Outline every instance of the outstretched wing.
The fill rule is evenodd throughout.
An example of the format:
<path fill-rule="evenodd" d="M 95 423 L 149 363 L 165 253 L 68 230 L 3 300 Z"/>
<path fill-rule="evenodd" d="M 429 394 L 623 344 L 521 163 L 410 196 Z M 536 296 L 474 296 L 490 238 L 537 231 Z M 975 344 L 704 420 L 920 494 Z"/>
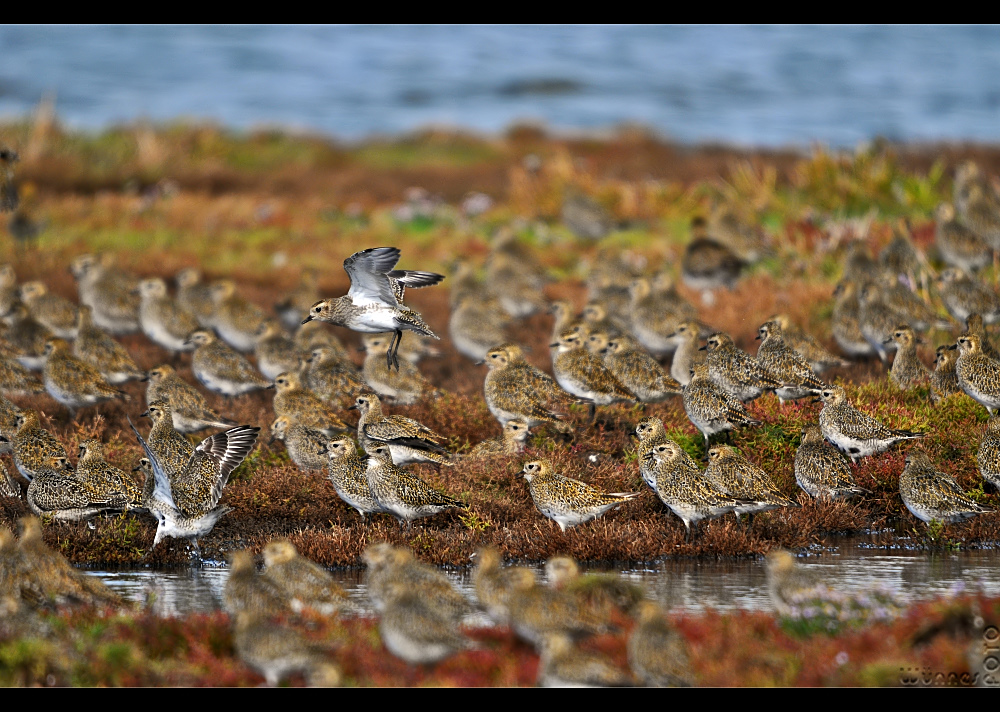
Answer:
<path fill-rule="evenodd" d="M 206 438 L 196 447 L 195 451 L 181 475 L 182 480 L 197 478 L 206 464 L 210 464 L 213 474 L 208 510 L 217 505 L 231 472 L 240 465 L 255 445 L 260 429 L 259 427 L 239 426 Z"/>
<path fill-rule="evenodd" d="M 159 460 L 149 447 L 128 416 L 127 417 L 128 422 L 144 451 L 152 469 L 153 473 L 154 481 L 152 493 L 152 498 L 161 500 L 163 502 L 168 504 L 176 509 L 176 505 L 174 501 L 168 477 Z"/>
<path fill-rule="evenodd" d="M 359 251 L 345 260 L 344 267 L 352 282 L 348 294 L 356 307 L 368 304 L 378 304 L 395 307 L 398 303 L 387 275 L 399 260 L 400 250 L 394 247 L 378 247 Z"/>

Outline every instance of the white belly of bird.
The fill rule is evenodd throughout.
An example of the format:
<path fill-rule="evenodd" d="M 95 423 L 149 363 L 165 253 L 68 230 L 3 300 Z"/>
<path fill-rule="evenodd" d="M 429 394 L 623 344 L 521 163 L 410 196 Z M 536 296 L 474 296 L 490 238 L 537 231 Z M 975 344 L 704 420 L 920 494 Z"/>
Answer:
<path fill-rule="evenodd" d="M 382 637 L 386 647 L 393 655 L 413 664 L 423 664 L 436 662 L 448 656 L 452 651 L 451 646 L 438 643 L 417 642 L 404 634 L 391 628 L 382 627 Z"/>
<path fill-rule="evenodd" d="M 179 337 L 172 334 L 160 323 L 152 319 L 143 319 L 141 325 L 143 333 L 152 341 L 158 345 L 172 352 L 178 352 L 190 350 L 190 347 L 185 346 L 186 337 Z"/>
<path fill-rule="evenodd" d="M 213 391 L 229 396 L 238 396 L 259 389 L 254 383 L 236 382 L 219 378 L 207 370 L 194 368 L 194 375 L 208 388 Z"/>

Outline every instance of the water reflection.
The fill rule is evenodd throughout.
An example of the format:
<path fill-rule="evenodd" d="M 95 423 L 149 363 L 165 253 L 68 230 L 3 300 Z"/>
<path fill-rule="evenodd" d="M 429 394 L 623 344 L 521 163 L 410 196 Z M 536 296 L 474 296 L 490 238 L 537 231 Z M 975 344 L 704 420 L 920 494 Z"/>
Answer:
<path fill-rule="evenodd" d="M 842 545 L 817 555 L 799 559 L 800 565 L 815 569 L 823 579 L 838 588 L 847 590 L 878 586 L 893 588 L 904 601 L 914 601 L 946 594 L 955 590 L 979 588 L 989 595 L 1000 595 L 1000 550 L 928 554 L 900 551 L 874 551 L 853 545 Z M 620 569 L 592 566 L 590 570 L 613 570 L 646 587 L 650 595 L 674 610 L 696 612 L 710 608 L 722 611 L 738 609 L 769 610 L 764 563 L 760 560 L 719 561 L 684 560 L 663 562 L 638 568 Z M 154 591 L 158 611 L 165 615 L 213 611 L 221 608 L 222 592 L 229 573 L 225 565 L 163 570 L 147 569 L 92 572 L 127 599 L 142 602 Z M 361 610 L 371 612 L 364 584 L 364 568 L 334 569 L 332 573 Z M 450 570 L 445 572 L 468 597 L 475 598 L 470 569 Z M 473 624 L 486 622 L 486 618 L 478 617 L 467 622 Z"/>

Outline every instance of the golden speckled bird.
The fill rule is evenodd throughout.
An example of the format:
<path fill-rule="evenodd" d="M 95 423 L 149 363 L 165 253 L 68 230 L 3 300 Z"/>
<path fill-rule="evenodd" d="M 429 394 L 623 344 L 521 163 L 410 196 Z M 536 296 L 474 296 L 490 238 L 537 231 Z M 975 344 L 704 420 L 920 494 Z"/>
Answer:
<path fill-rule="evenodd" d="M 959 386 L 965 393 L 987 408 L 988 412 L 992 415 L 994 410 L 1000 406 L 1000 363 L 983 354 L 980 336 L 973 334 L 966 334 L 957 339 L 959 354 L 956 364 L 956 374 Z"/>
<path fill-rule="evenodd" d="M 263 553 L 265 564 L 264 579 L 268 580 L 288 599 L 291 609 L 295 612 L 310 608 L 324 615 L 331 615 L 351 608 L 347 593 L 334 580 L 328 571 L 321 566 L 299 554 L 292 543 L 287 538 L 273 539 L 264 547 Z"/>
<path fill-rule="evenodd" d="M 928 433 L 903 430 L 890 429 L 879 421 L 855 408 L 848 400 L 844 388 L 839 386 L 830 386 L 821 392 L 820 397 L 824 405 L 819 417 L 820 426 L 824 437 L 855 462 L 861 458 L 884 452 L 897 442 L 924 437 Z"/>
<path fill-rule="evenodd" d="M 691 370 L 691 380 L 683 387 L 682 398 L 685 411 L 690 421 L 704 434 L 706 451 L 709 449 L 711 435 L 733 430 L 737 427 L 752 425 L 760 425 L 760 421 L 751 418 L 744 405 L 739 399 L 722 389 L 709 375 L 708 363 L 695 365 Z"/>
<path fill-rule="evenodd" d="M 0 454 L 7 453 L 12 451 L 12 440 L 18 428 L 18 416 L 22 413 L 22 409 L 5 398 L 4 396 L 0 395 L 0 438 L 5 438 L 6 441 L 0 439 Z"/>
<path fill-rule="evenodd" d="M 914 449 L 907 454 L 906 465 L 899 479 L 900 494 L 904 504 L 911 513 L 925 523 L 935 520 L 945 523 L 954 523 L 966 520 L 978 514 L 995 511 L 979 504 L 966 495 L 951 476 L 937 470 L 926 454 L 919 450 Z"/>
<path fill-rule="evenodd" d="M 449 318 L 449 335 L 454 346 L 459 353 L 475 362 L 483 361 L 492 347 L 507 341 L 506 330 L 510 320 L 508 315 L 497 300 L 488 298 L 484 299 L 479 292 L 462 295 L 454 305 Z"/>
<path fill-rule="evenodd" d="M 106 254 L 100 256 L 82 255 L 73 260 L 70 269 L 76 279 L 81 305 L 89 306 L 92 310 L 93 325 L 113 335 L 125 335 L 139 330 L 138 314 L 140 301 L 137 290 L 138 280 L 115 266 L 113 255 Z"/>
<path fill-rule="evenodd" d="M 635 611 L 636 625 L 629 638 L 627 645 L 629 665 L 633 673 L 648 686 L 665 687 L 686 687 L 694 684 L 695 677 L 691 668 L 689 647 L 685 638 L 671 623 L 665 612 L 653 601 L 640 602 Z"/>
<path fill-rule="evenodd" d="M 618 614 L 627 614 L 641 601 L 645 598 L 646 593 L 642 586 L 628 581 L 620 575 L 598 572 L 581 573 L 579 566 L 573 557 L 566 556 L 550 557 L 545 566 L 545 573 L 549 586 L 577 599 L 582 607 L 589 610 L 598 618 L 608 620 Z"/>
<path fill-rule="evenodd" d="M 935 211 L 935 243 L 942 260 L 949 266 L 957 267 L 967 273 L 974 273 L 987 266 L 992 262 L 992 250 L 988 242 L 980 235 L 958 219 L 953 205 L 949 203 L 940 203 Z"/>
<path fill-rule="evenodd" d="M 316 346 L 306 359 L 301 375 L 304 385 L 323 401 L 331 406 L 346 407 L 353 403 L 356 397 L 369 390 L 369 388 L 353 363 L 343 358 L 332 346 Z"/>
<path fill-rule="evenodd" d="M 974 334 L 980 336 L 980 344 L 982 352 L 990 358 L 1000 361 L 1000 354 L 994 346 L 987 333 L 984 326 L 982 316 L 977 313 L 971 313 L 966 318 L 966 329 L 964 334 Z"/>
<path fill-rule="evenodd" d="M 312 306 L 304 321 L 319 320 L 364 333 L 393 332 L 395 336 L 386 354 L 387 365 L 399 368 L 396 352 L 404 330 L 410 330 L 432 338 L 439 338 L 427 325 L 419 314 L 402 303 L 402 287 L 424 287 L 438 283 L 444 277 L 436 273 L 393 269 L 399 260 L 400 249 L 392 247 L 378 247 L 359 251 L 345 260 L 344 267 L 351 280 L 351 286 L 346 296 L 322 300 Z"/>
<path fill-rule="evenodd" d="M 977 453 L 977 463 L 980 473 L 985 481 L 993 485 L 995 489 L 1000 490 L 1000 417 L 991 417 L 987 423 L 985 432 Z"/>
<path fill-rule="evenodd" d="M 8 470 L 4 463 L 0 460 L 0 497 L 7 497 L 20 498 L 20 486 Z"/>
<path fill-rule="evenodd" d="M 0 264 L 0 317 L 8 314 L 15 304 L 20 301 L 16 272 L 11 264 Z"/>
<path fill-rule="evenodd" d="M 677 344 L 671 337 L 683 321 L 696 319 L 697 310 L 678 294 L 667 272 L 663 272 L 654 280 L 647 278 L 640 278 L 633 281 L 630 286 L 630 301 L 631 332 L 642 346 L 658 357 L 674 352 Z"/>
<path fill-rule="evenodd" d="M 834 306 L 831 318 L 831 330 L 834 338 L 841 350 L 851 357 L 864 357 L 878 353 L 862 333 L 860 322 L 859 284 L 849 279 L 842 279 L 836 287 L 833 294 Z"/>
<path fill-rule="evenodd" d="M 27 307 L 18 301 L 13 304 L 9 312 L 2 317 L 4 324 L 8 327 L 3 333 L 3 340 L 10 349 L 15 358 L 25 367 L 34 371 L 42 371 L 46 360 L 45 351 L 45 345 L 53 336 L 51 331 L 32 317 L 28 311 Z"/>
<path fill-rule="evenodd" d="M 776 321 L 767 321 L 759 327 L 757 339 L 762 340 L 755 359 L 763 368 L 777 380 L 785 384 L 774 391 L 782 404 L 787 400 L 794 400 L 817 394 L 825 385 L 816 375 L 807 361 L 785 342 L 781 325 Z"/>
<path fill-rule="evenodd" d="M 777 322 L 781 327 L 783 340 L 809 364 L 815 374 L 820 374 L 830 368 L 847 367 L 849 362 L 832 353 L 824 347 L 812 336 L 793 323 L 787 314 L 777 314 L 769 317 L 768 322 Z"/>
<path fill-rule="evenodd" d="M 606 493 L 583 482 L 556 474 L 548 460 L 539 460 L 526 463 L 522 471 L 536 508 L 545 516 L 555 521 L 563 532 L 568 528 L 598 518 L 611 509 L 638 496 L 642 493 Z"/>
<path fill-rule="evenodd" d="M 956 364 L 958 356 L 957 343 L 955 344 L 939 346 L 936 353 L 935 370 L 930 374 L 931 394 L 932 401 L 936 404 L 948 396 L 964 392 L 960 388 L 957 377 Z"/>
<path fill-rule="evenodd" d="M 530 431 L 524 421 L 512 420 L 502 427 L 502 437 L 483 441 L 474 446 L 465 456 L 468 459 L 484 459 L 499 456 L 511 456 L 523 452 Z"/>
<path fill-rule="evenodd" d="M 274 308 L 286 328 L 293 330 L 300 325 L 307 314 L 310 307 L 320 299 L 320 294 L 318 288 L 318 273 L 316 269 L 305 268 L 295 286 L 274 304 Z"/>
<path fill-rule="evenodd" d="M 367 546 L 362 554 L 362 559 L 367 565 L 366 577 L 367 591 L 375 610 L 382 612 L 395 597 L 415 592 L 429 602 L 449 620 L 457 623 L 466 615 L 472 612 L 472 605 L 441 570 L 418 561 L 410 550 L 404 547 L 396 547 L 386 543 L 378 543 Z"/>
<path fill-rule="evenodd" d="M 603 654 L 578 648 L 569 635 L 559 632 L 552 632 L 542 637 L 540 645 L 541 650 L 538 670 L 537 685 L 541 687 L 596 687 L 629 686 L 634 684 L 630 675 L 615 665 L 610 658 Z"/>
<path fill-rule="evenodd" d="M 45 387 L 33 374 L 14 358 L 0 354 L 0 392 L 9 395 L 19 396 L 45 392 Z"/>
<path fill-rule="evenodd" d="M 190 346 L 186 344 L 188 335 L 199 328 L 199 323 L 193 315 L 168 295 L 166 284 L 162 278 L 151 278 L 140 281 L 139 292 L 141 300 L 139 312 L 139 323 L 144 334 L 157 345 L 175 354 L 181 352 L 190 350 Z"/>
<path fill-rule="evenodd" d="M 430 462 L 441 465 L 452 465 L 448 451 L 440 444 L 445 438 L 417 421 L 398 415 L 387 415 L 383 413 L 379 397 L 373 394 L 365 394 L 358 397 L 351 408 L 359 411 L 361 415 L 358 425 L 358 443 L 370 454 L 376 445 L 385 444 L 392 457 L 392 462 L 400 466 L 418 462 Z"/>
<path fill-rule="evenodd" d="M 5 582 L 21 600 L 33 608 L 59 609 L 68 605 L 109 606 L 121 606 L 122 599 L 107 587 L 99 578 L 77 570 L 60 554 L 50 549 L 43 541 L 41 521 L 36 517 L 30 516 L 19 520 L 21 531 L 15 552 L 9 551 L 13 542 L 8 542 L 5 548 L 1 543 L 0 549 L 8 549 L 0 555 L 0 562 L 7 563 L 4 559 L 8 559 L 15 570 L 7 574 L 10 578 Z M 0 590 L 7 587 L 0 584 Z"/>
<path fill-rule="evenodd" d="M 275 380 L 276 392 L 273 401 L 273 409 L 276 416 L 286 416 L 295 422 L 319 430 L 329 437 L 335 433 L 347 431 L 351 428 L 342 421 L 334 410 L 311 392 L 305 389 L 298 374 L 294 372 L 285 372 L 278 375 Z"/>
<path fill-rule="evenodd" d="M 64 457 L 50 457 L 46 466 L 37 470 L 28 487 L 26 494 L 26 500 L 31 511 L 40 516 L 46 515 L 57 521 L 77 521 L 91 518 L 108 509 L 127 510 L 129 502 L 121 491 L 110 491 L 98 492 L 80 480 L 72 473 L 72 467 Z"/>
<path fill-rule="evenodd" d="M 335 333 L 321 321 L 309 321 L 299 325 L 293 335 L 293 340 L 298 348 L 305 353 L 310 353 L 315 349 L 322 346 L 329 347 L 343 363 L 353 365 L 349 352 L 337 337 Z"/>
<path fill-rule="evenodd" d="M 15 421 L 17 429 L 10 441 L 15 465 L 20 473 L 29 481 L 33 478 L 36 472 L 45 467 L 50 457 L 61 457 L 68 460 L 68 456 L 61 442 L 47 430 L 41 427 L 37 412 L 30 410 L 26 410 L 17 414 Z"/>
<path fill-rule="evenodd" d="M 572 395 L 588 400 L 589 420 L 594 421 L 597 405 L 609 405 L 620 402 L 636 402 L 637 396 L 619 381 L 611 370 L 604 365 L 603 360 L 588 351 L 579 335 L 564 330 L 556 344 L 551 345 L 556 349 L 553 360 L 553 370 L 556 380 L 561 388 Z"/>
<path fill-rule="evenodd" d="M 561 432 L 571 432 L 571 426 L 559 420 L 563 416 L 551 409 L 552 403 L 566 403 L 573 398 L 558 386 L 553 379 L 526 362 L 521 349 L 516 345 L 508 343 L 490 349 L 485 360 L 489 370 L 484 381 L 485 400 L 490 411 L 502 426 L 511 420 L 521 420 L 531 428 L 550 423 Z"/>
<path fill-rule="evenodd" d="M 692 289 L 701 290 L 703 303 L 710 306 L 714 301 L 713 290 L 723 287 L 732 289 L 746 263 L 730 249 L 708 234 L 706 220 L 699 216 L 693 219 L 691 225 L 692 239 L 685 248 L 681 264 L 681 273 L 684 283 Z"/>
<path fill-rule="evenodd" d="M 268 687 L 275 687 L 290 674 L 298 672 L 305 674 L 309 686 L 321 687 L 338 686 L 342 683 L 342 673 L 339 667 L 329 659 L 324 648 L 307 640 L 297 630 L 276 624 L 265 616 L 255 615 L 245 610 L 236 615 L 233 633 L 233 646 L 237 657 L 245 664 L 263 676 Z"/>
<path fill-rule="evenodd" d="M 203 281 L 200 272 L 194 268 L 184 268 L 175 275 L 175 283 L 177 287 L 177 302 L 180 307 L 190 313 L 203 328 L 211 328 L 215 307 L 215 302 L 212 296 L 212 285 Z"/>
<path fill-rule="evenodd" d="M 215 306 L 211 322 L 220 338 L 235 349 L 244 353 L 253 351 L 260 328 L 267 319 L 267 314 L 259 307 L 245 299 L 236 293 L 236 285 L 232 280 L 224 279 L 216 281 L 212 286 L 212 296 Z"/>
<path fill-rule="evenodd" d="M 363 345 L 366 355 L 362 368 L 362 377 L 367 386 L 382 398 L 391 398 L 399 405 L 411 405 L 437 392 L 434 386 L 420 372 L 414 364 L 404 358 L 401 364 L 393 370 L 385 363 L 384 352 L 393 336 L 392 334 L 366 334 L 363 339 Z"/>
<path fill-rule="evenodd" d="M 248 613 L 254 616 L 271 617 L 290 611 L 292 605 L 273 582 L 258 574 L 252 554 L 246 550 L 229 553 L 230 570 L 222 595 L 223 609 L 233 617 L 243 613 Z"/>
<path fill-rule="evenodd" d="M 20 298 L 34 318 L 48 328 L 57 337 L 69 340 L 76 339 L 78 328 L 78 316 L 77 307 L 70 301 L 58 295 L 51 293 L 43 282 L 39 281 L 24 282 L 20 287 Z"/>
<path fill-rule="evenodd" d="M 388 601 L 382 613 L 379 624 L 379 631 L 386 649 L 395 656 L 411 664 L 432 664 L 473 645 L 460 631 L 456 623 L 434 607 L 433 603 L 424 599 L 419 591 L 404 590 Z"/>
<path fill-rule="evenodd" d="M 328 459 L 326 446 L 329 436 L 321 431 L 294 420 L 288 416 L 280 416 L 272 422 L 270 429 L 271 436 L 269 444 L 276 440 L 283 441 L 290 458 L 301 471 L 314 472 L 322 471 L 326 465 Z"/>
<path fill-rule="evenodd" d="M 705 363 L 707 352 L 699 347 L 699 335 L 700 331 L 698 323 L 693 320 L 686 320 L 679 323 L 669 337 L 676 347 L 671 363 L 670 374 L 682 387 L 691 381 L 691 371 L 695 365 Z"/>
<path fill-rule="evenodd" d="M 705 519 L 712 519 L 754 505 L 752 501 L 744 498 L 729 496 L 711 482 L 694 461 L 677 443 L 665 437 L 650 445 L 640 446 L 639 453 L 643 478 L 668 508 L 684 522 L 688 541 L 691 536 L 691 525 Z"/>
<path fill-rule="evenodd" d="M 706 361 L 710 378 L 728 393 L 745 403 L 757 398 L 767 391 L 773 391 L 782 386 L 783 382 L 772 374 L 753 356 L 737 347 L 729 335 L 722 332 L 718 332 L 708 337 L 705 348 L 707 352 Z"/>
<path fill-rule="evenodd" d="M 650 452 L 655 445 L 668 441 L 668 438 L 662 420 L 654 416 L 648 416 L 638 422 L 635 429 L 635 436 L 639 441 L 635 449 L 640 469 L 640 474 L 645 483 L 655 490 L 655 461 L 643 456 Z"/>
<path fill-rule="evenodd" d="M 896 351 L 890 371 L 890 381 L 899 388 L 905 390 L 924 383 L 930 378 L 930 372 L 918 358 L 916 346 L 918 340 L 912 329 L 907 325 L 901 324 L 887 338 L 896 343 Z"/>
<path fill-rule="evenodd" d="M 938 293 L 948 312 L 956 319 L 964 322 L 972 312 L 980 314 L 984 323 L 989 324 L 1000 322 L 1000 298 L 991 287 L 956 268 L 949 268 L 942 272 L 938 281 Z"/>
<path fill-rule="evenodd" d="M 796 452 L 794 463 L 794 471 L 797 484 L 812 497 L 834 499 L 848 498 L 869 492 L 856 485 L 849 461 L 840 453 L 827 445 L 818 424 L 808 424 L 802 428 L 801 443 Z"/>
<path fill-rule="evenodd" d="M 128 351 L 118 342 L 95 325 L 92 320 L 91 309 L 86 306 L 81 306 L 79 312 L 79 329 L 77 337 L 73 344 L 73 356 L 95 368 L 110 384 L 117 385 L 130 380 L 141 379 L 145 374 L 135 363 Z"/>
<path fill-rule="evenodd" d="M 708 453 L 709 463 L 704 475 L 715 487 L 728 496 L 751 501 L 734 509 L 737 516 L 746 513 L 752 514 L 782 507 L 798 507 L 802 506 L 782 493 L 768 474 L 748 461 L 741 453 L 731 446 L 722 445 L 714 447 Z"/>
<path fill-rule="evenodd" d="M 128 400 L 128 396 L 125 392 L 113 387 L 95 367 L 70 354 L 70 346 L 65 340 L 52 338 L 47 342 L 45 353 L 47 358 L 43 372 L 43 379 L 46 390 L 53 398 L 68 408 L 74 418 L 80 408 L 115 399 Z"/>
<path fill-rule="evenodd" d="M 198 330 L 189 335 L 188 340 L 196 348 L 192 358 L 192 371 L 198 380 L 209 389 L 227 396 L 237 396 L 256 390 L 272 388 L 273 384 L 262 376 L 250 363 L 247 359 L 220 340 L 212 332 L 205 330 Z"/>
<path fill-rule="evenodd" d="M 624 335 L 611 337 L 604 330 L 592 330 L 587 341 L 587 348 L 603 358 L 603 363 L 626 388 L 635 394 L 640 402 L 647 403 L 661 402 L 673 395 L 681 395 L 681 385 L 664 371 L 661 365 L 632 338 Z"/>
<path fill-rule="evenodd" d="M 143 488 L 126 473 L 105 460 L 103 443 L 95 439 L 86 439 L 79 444 L 79 452 L 75 476 L 84 486 L 92 500 L 108 499 L 113 498 L 117 501 L 124 497 L 128 509 L 143 507 Z"/>
<path fill-rule="evenodd" d="M 377 513 L 386 511 L 372 492 L 367 477 L 367 456 L 360 454 L 353 440 L 345 438 L 328 441 L 326 447 L 328 458 L 328 478 L 340 498 L 346 503 L 357 510 L 362 517 L 367 513 Z"/>
<path fill-rule="evenodd" d="M 533 568 L 518 566 L 500 566 L 503 562 L 500 553 L 495 547 L 490 546 L 479 549 L 475 555 L 476 563 L 472 575 L 473 582 L 480 605 L 484 608 L 488 616 L 498 625 L 508 625 L 510 620 L 509 602 L 515 592 L 537 586 L 537 576 Z"/>
<path fill-rule="evenodd" d="M 171 409 L 173 428 L 182 433 L 193 433 L 210 427 L 219 428 L 228 428 L 237 424 L 233 421 L 222 417 L 209 407 L 205 398 L 195 387 L 180 378 L 172 366 L 164 364 L 148 371 L 146 378 L 148 382 L 146 393 L 147 406 L 155 401 L 166 401 Z"/>
<path fill-rule="evenodd" d="M 379 443 L 369 451 L 366 473 L 371 493 L 384 511 L 393 515 L 410 530 L 415 519 L 436 515 L 446 510 L 455 508 L 466 509 L 467 505 L 450 495 L 435 489 L 415 475 L 396 465 L 390 455 L 390 447 L 386 444 Z"/>
<path fill-rule="evenodd" d="M 256 334 L 257 339 L 254 350 L 258 368 L 265 377 L 272 380 L 276 379 L 279 374 L 285 372 L 298 372 L 304 360 L 303 355 L 292 339 L 287 336 L 276 322 L 272 320 L 263 322 Z"/>

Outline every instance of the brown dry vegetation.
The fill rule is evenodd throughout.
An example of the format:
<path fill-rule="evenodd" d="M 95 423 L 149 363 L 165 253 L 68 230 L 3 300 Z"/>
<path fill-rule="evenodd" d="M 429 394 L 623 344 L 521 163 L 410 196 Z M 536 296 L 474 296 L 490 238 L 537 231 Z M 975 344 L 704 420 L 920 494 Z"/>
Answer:
<path fill-rule="evenodd" d="M 987 171 L 1000 169 L 1000 149 L 976 147 L 885 148 L 858 157 L 677 147 L 634 132 L 607 141 L 558 139 L 519 129 L 500 139 L 431 134 L 358 147 L 335 146 L 316 139 L 285 139 L 268 134 L 234 137 L 211 127 L 158 131 L 156 161 L 130 128 L 109 137 L 83 138 L 54 130 L 18 169 L 27 205 L 49 225 L 36 246 L 0 245 L 0 258 L 14 264 L 19 280 L 42 279 L 58 294 L 76 299 L 75 285 L 65 269 L 73 257 L 87 251 L 114 251 L 123 269 L 169 278 L 181 267 L 199 265 L 209 278 L 232 276 L 250 300 L 268 307 L 295 284 L 304 266 L 320 267 L 322 292 L 336 296 L 348 288 L 341 261 L 357 249 L 389 243 L 403 249 L 402 267 L 444 270 L 456 254 L 482 259 L 492 230 L 518 216 L 532 219 L 523 236 L 559 280 L 546 293 L 583 306 L 582 277 L 604 249 L 631 251 L 655 270 L 676 264 L 687 237 L 686 221 L 720 194 L 753 201 L 776 240 L 781 258 L 764 262 L 699 315 L 752 352 L 757 325 L 782 310 L 831 345 L 827 317 L 840 254 L 827 221 L 848 220 L 873 209 L 914 219 L 914 241 L 925 250 L 934 238 L 929 212 L 949 187 L 927 173 L 946 174 L 961 159 L 974 156 Z M 865 534 L 882 545 L 904 535 L 927 547 L 990 546 L 1000 539 L 1000 513 L 931 532 L 903 508 L 897 493 L 902 451 L 867 459 L 855 467 L 858 484 L 874 493 L 853 503 L 812 502 L 795 487 L 792 462 L 802 424 L 815 421 L 821 406 L 802 401 L 781 407 L 772 395 L 749 406 L 764 427 L 735 433 L 731 442 L 803 505 L 799 510 L 762 514 L 748 527 L 727 518 L 708 523 L 689 544 L 682 525 L 641 482 L 629 434 L 639 417 L 656 414 L 682 446 L 700 457 L 702 439 L 676 399 L 652 407 L 600 407 L 595 427 L 587 427 L 584 407 L 572 412 L 576 433 L 568 440 L 542 428 L 532 435 L 525 455 L 446 468 L 418 467 L 422 477 L 466 501 L 469 510 L 421 520 L 409 533 L 386 515 L 365 519 L 341 502 L 323 475 L 299 473 L 280 444 L 261 444 L 233 477 L 223 498 L 233 509 L 201 544 L 206 556 L 220 559 L 237 547 L 258 551 L 269 538 L 287 534 L 303 554 L 326 565 L 357 565 L 362 548 L 380 540 L 411 546 L 425 561 L 461 565 L 483 544 L 495 544 L 508 559 L 540 560 L 560 552 L 580 559 L 645 561 L 667 557 L 759 555 L 776 546 L 800 548 L 840 533 Z M 895 392 L 878 362 L 862 362 L 829 374 L 830 381 L 844 381 L 853 401 L 891 426 L 932 432 L 921 445 L 981 501 L 996 507 L 1000 498 L 982 492 L 974 456 L 987 413 L 963 395 L 932 409 L 924 391 Z M 447 335 L 447 280 L 441 287 L 409 292 L 408 301 L 442 337 L 443 358 L 422 361 L 421 371 L 448 394 L 420 405 L 389 408 L 447 435 L 455 452 L 500 432 L 481 396 L 486 367 L 474 366 L 452 348 Z M 171 539 L 150 552 L 155 528 L 151 519 L 112 516 L 87 524 L 47 525 L 45 539 L 76 562 L 174 564 L 188 561 L 188 548 Z M 644 491 L 643 496 L 594 521 L 563 533 L 535 510 L 520 471 L 525 460 L 550 457 L 558 472 L 613 491 Z M 108 459 L 129 471 L 140 455 L 124 417 L 127 413 L 143 429 L 144 383 L 124 385 L 132 400 L 85 410 L 77 424 L 48 396 L 16 399 L 21 406 L 35 409 L 72 454 L 78 441 L 96 435 L 108 443 Z M 489 193 L 499 204 L 479 220 L 437 219 L 426 225 L 399 223 L 387 209 L 413 184 L 454 202 L 473 189 Z M 599 245 L 577 241 L 556 220 L 563 190 L 572 184 L 596 197 L 629 228 Z M 229 418 L 266 429 L 272 420 L 271 391 L 232 399 L 210 394 L 209 403 Z M 509 336 L 529 348 L 528 359 L 548 371 L 551 317 L 539 315 L 519 323 Z M 122 339 L 141 367 L 155 367 L 168 357 L 139 334 Z M 0 523 L 10 526 L 28 510 L 23 503 L 0 498 Z M 876 220 L 867 238 L 874 252 L 891 239 L 890 221 Z M 6 127 L 0 138 L 22 148 L 32 142 L 30 127 Z M 920 349 L 925 363 L 950 334 L 937 332 Z M 532 175 L 520 162 L 529 152 L 543 157 L 543 169 Z M 337 329 L 344 342 L 357 345 L 357 335 Z M 185 355 L 178 370 L 194 383 Z M 344 213 L 352 202 L 360 205 L 360 218 Z M 124 147 L 113 161 L 105 144 Z M 699 295 L 681 287 L 681 292 L 697 305 Z M 171 182 L 164 194 L 145 189 Z"/>

